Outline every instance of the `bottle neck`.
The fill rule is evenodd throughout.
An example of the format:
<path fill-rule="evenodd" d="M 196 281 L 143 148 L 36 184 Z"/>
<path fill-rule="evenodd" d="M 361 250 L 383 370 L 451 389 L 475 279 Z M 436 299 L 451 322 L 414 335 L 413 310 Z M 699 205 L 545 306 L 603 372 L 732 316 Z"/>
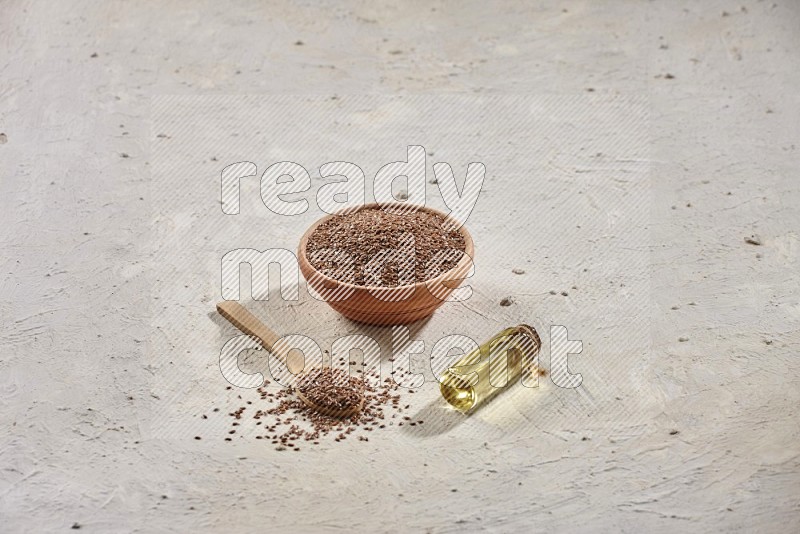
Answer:
<path fill-rule="evenodd" d="M 516 331 L 528 338 L 531 342 L 533 346 L 532 349 L 532 354 L 527 355 L 532 358 L 538 355 L 541 348 L 542 344 L 541 340 L 538 334 L 534 328 L 525 324 L 521 324 L 516 327 Z"/>

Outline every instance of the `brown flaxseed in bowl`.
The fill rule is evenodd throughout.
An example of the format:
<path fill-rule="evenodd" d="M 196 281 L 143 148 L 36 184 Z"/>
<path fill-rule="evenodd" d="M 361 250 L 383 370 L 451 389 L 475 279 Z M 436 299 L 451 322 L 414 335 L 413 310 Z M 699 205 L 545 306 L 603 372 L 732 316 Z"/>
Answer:
<path fill-rule="evenodd" d="M 301 238 L 298 248 L 298 259 L 300 270 L 315 298 L 323 300 L 332 308 L 350 320 L 373 325 L 408 324 L 428 317 L 445 302 L 473 271 L 474 244 L 466 227 L 447 214 L 425 206 L 402 204 L 384 204 L 373 203 L 324 217 L 309 227 Z"/>
<path fill-rule="evenodd" d="M 439 214 L 424 210 L 410 210 L 402 212 L 388 212 L 376 206 L 364 208 L 352 213 L 336 215 L 320 223 L 309 237 L 306 247 L 308 259 L 312 266 L 330 278 L 358 286 L 394 287 L 417 283 L 432 279 L 455 267 L 459 262 L 466 248 L 464 236 L 458 229 L 445 227 L 446 219 Z M 383 268 L 376 268 L 377 263 L 391 251 L 395 251 L 394 261 L 385 261 Z"/>

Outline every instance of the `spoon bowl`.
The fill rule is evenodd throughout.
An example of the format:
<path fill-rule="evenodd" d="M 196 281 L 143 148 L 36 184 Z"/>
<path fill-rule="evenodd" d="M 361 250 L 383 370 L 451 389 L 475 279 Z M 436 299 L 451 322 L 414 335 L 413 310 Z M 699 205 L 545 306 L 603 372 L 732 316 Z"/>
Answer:
<path fill-rule="evenodd" d="M 250 312 L 238 303 L 231 301 L 225 301 L 217 304 L 217 312 L 242 332 L 257 339 L 265 349 L 282 362 L 292 372 L 298 371 L 307 376 L 314 368 L 305 371 L 304 361 L 292 356 L 290 352 L 284 349 L 279 342 L 280 337 Z M 301 392 L 299 388 L 295 388 L 295 392 L 301 401 L 316 412 L 328 416 L 338 418 L 347 418 L 359 413 L 363 407 L 365 399 L 362 393 L 357 404 L 341 409 L 323 405 L 314 402 Z"/>

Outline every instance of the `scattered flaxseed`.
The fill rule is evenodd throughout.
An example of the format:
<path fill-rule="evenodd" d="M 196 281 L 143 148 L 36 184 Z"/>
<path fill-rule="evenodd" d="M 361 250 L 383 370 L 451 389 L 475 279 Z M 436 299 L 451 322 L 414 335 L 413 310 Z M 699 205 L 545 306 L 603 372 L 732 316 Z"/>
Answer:
<path fill-rule="evenodd" d="M 267 391 L 262 387 L 256 389 L 261 400 L 269 403 L 263 408 L 257 409 L 252 417 L 256 422 L 255 428 L 262 428 L 264 433 L 256 436 L 256 439 L 268 439 L 279 450 L 300 450 L 295 442 L 302 441 L 319 445 L 320 439 L 330 433 L 335 433 L 334 441 L 338 442 L 346 440 L 348 436 L 359 430 L 370 433 L 376 427 L 385 429 L 387 425 L 378 423 L 390 416 L 394 417 L 411 406 L 400 407 L 400 395 L 394 392 L 399 388 L 396 382 L 388 378 L 374 386 L 362 376 L 352 377 L 345 370 L 324 368 L 311 371 L 299 379 L 296 387 L 283 389 L 274 393 Z M 302 387 L 304 396 L 316 404 L 339 409 L 349 406 L 357 399 L 364 398 L 361 411 L 347 418 L 335 418 L 321 413 L 309 407 L 294 394 Z M 232 425 L 239 426 L 245 406 L 228 414 L 233 418 Z M 378 378 L 377 371 L 372 371 L 369 377 Z M 369 441 L 365 436 L 357 436 L 359 441 Z"/>

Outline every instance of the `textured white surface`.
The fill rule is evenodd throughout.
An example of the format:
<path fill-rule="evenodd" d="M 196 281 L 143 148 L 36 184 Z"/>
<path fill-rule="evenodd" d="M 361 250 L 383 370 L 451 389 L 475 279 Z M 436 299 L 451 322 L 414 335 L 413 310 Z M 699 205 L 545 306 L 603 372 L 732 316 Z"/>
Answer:
<path fill-rule="evenodd" d="M 291 531 L 520 529 L 621 530 L 788 530 L 800 520 L 800 428 L 795 410 L 800 398 L 797 183 L 800 63 L 800 9 L 795 2 L 591 2 L 479 5 L 276 4 L 262 7 L 242 3 L 156 4 L 5 2 L 0 19 L 0 133 L 3 267 L 0 375 L 0 511 L 4 531 L 61 531 L 77 522 L 86 531 L 286 530 Z M 187 320 L 172 363 L 197 380 L 166 390 L 168 359 L 149 350 L 165 342 L 154 329 L 165 308 L 182 304 L 161 301 L 151 253 L 165 227 L 158 224 L 151 169 L 158 131 L 152 131 L 152 100 L 162 94 L 413 94 L 454 93 L 551 95 L 573 98 L 628 96 L 648 99 L 650 200 L 648 350 L 632 373 L 642 384 L 640 398 L 621 397 L 641 409 L 636 418 L 622 419 L 619 410 L 595 410 L 585 422 L 551 417 L 542 422 L 481 418 L 417 433 L 385 432 L 367 442 L 282 455 L 247 438 L 223 444 L 224 422 L 210 419 L 203 441 L 193 441 L 199 421 L 164 432 L 163 413 L 185 414 L 211 406 L 239 407 L 212 372 L 221 342 L 231 334 L 208 316 L 218 295 L 218 281 L 204 279 L 218 261 L 218 249 L 191 248 L 187 276 L 197 276 L 182 295 Z M 527 231 L 499 232 L 492 225 L 492 202 L 469 221 L 478 242 L 478 284 L 473 316 L 444 310 L 425 325 L 424 337 L 434 338 L 467 324 L 480 339 L 510 319 L 574 317 L 606 298 L 608 288 L 575 279 L 569 270 L 539 270 L 533 248 L 525 259 L 526 276 L 510 275 L 515 258 L 481 259 L 481 250 L 506 250 Z M 586 359 L 601 359 L 587 343 L 612 340 L 595 317 L 576 323 Z M 271 245 L 291 247 L 314 214 L 306 220 L 265 230 Z M 553 163 L 568 185 L 601 165 L 579 166 L 571 149 Z M 495 319 L 498 291 L 521 295 L 516 306 Z M 175 213 L 173 229 L 190 224 L 205 208 Z M 435 397 L 429 390 L 412 399 L 422 414 Z M 212 186 L 216 169 L 205 152 L 192 159 L 206 165 Z M 282 150 L 260 156 L 260 170 L 273 157 L 284 159 Z M 567 300 L 546 293 L 578 286 Z M 759 234 L 763 246 L 747 245 L 744 236 Z M 498 240 L 481 248 L 479 235 Z M 303 161 L 309 168 L 330 158 Z M 331 335 L 343 334 L 332 319 Z M 184 357 L 186 342 L 198 341 Z"/>

